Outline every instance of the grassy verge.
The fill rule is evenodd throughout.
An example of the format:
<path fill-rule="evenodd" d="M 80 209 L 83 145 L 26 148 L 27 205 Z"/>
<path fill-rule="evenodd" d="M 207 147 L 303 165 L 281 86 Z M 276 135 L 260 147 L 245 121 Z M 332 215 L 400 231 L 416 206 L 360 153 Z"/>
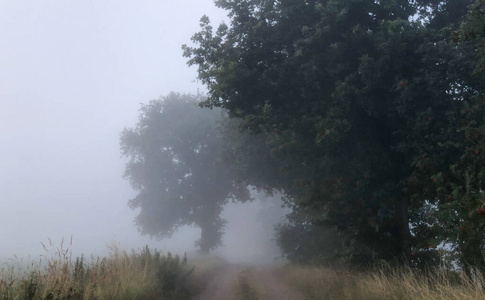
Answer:
<path fill-rule="evenodd" d="M 310 300 L 340 299 L 345 300 L 376 300 L 380 299 L 401 300 L 485 300 L 485 281 L 483 277 L 478 275 L 471 278 L 466 275 L 436 270 L 423 273 L 407 268 L 394 269 L 388 268 L 382 268 L 362 273 L 318 267 L 298 266 L 288 266 L 277 271 L 278 275 L 290 286 L 302 293 Z"/>
<path fill-rule="evenodd" d="M 169 254 L 163 255 L 159 252 L 149 250 L 148 247 L 140 251 L 128 253 L 114 246 L 110 248 L 110 256 L 102 258 L 94 259 L 89 263 L 82 257 L 74 259 L 70 256 L 68 251 L 61 246 L 56 251 L 55 255 L 37 263 L 31 263 L 28 268 L 17 268 L 6 265 L 0 270 L 0 299 L 5 300 L 15 299 L 28 300 L 68 300 L 137 299 L 144 300 L 161 299 L 165 300 L 172 299 L 182 300 L 189 299 L 193 290 L 191 285 L 190 276 L 193 269 L 188 266 L 185 258 Z"/>

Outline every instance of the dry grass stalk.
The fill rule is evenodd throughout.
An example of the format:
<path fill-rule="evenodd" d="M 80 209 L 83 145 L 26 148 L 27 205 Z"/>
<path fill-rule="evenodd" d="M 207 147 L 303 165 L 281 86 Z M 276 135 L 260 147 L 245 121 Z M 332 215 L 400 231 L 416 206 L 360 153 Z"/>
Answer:
<path fill-rule="evenodd" d="M 147 248 L 139 252 L 128 253 L 115 244 L 109 246 L 110 253 L 108 257 L 94 259 L 86 264 L 84 257 L 73 259 L 71 254 L 72 238 L 67 248 L 62 240 L 59 248 L 54 248 L 50 239 L 48 244 L 42 244 L 46 252 L 37 263 L 32 262 L 27 266 L 4 265 L 0 272 L 0 299 L 8 300 L 13 299 L 47 299 L 51 300 L 62 299 L 80 300 L 125 299 L 188 299 L 190 293 L 188 277 L 190 272 L 185 259 L 181 260 L 178 256 L 164 255 L 156 251 L 151 251 Z"/>
<path fill-rule="evenodd" d="M 375 300 L 379 299 L 402 300 L 485 300 L 485 293 L 484 289 L 485 279 L 482 275 L 477 274 L 472 278 L 464 274 L 442 270 L 430 270 L 422 272 L 405 267 L 399 268 L 383 267 L 366 272 L 352 272 L 345 270 L 337 270 L 328 268 L 307 266 L 289 266 L 279 270 L 279 275 L 290 285 L 310 299 L 316 299 Z"/>

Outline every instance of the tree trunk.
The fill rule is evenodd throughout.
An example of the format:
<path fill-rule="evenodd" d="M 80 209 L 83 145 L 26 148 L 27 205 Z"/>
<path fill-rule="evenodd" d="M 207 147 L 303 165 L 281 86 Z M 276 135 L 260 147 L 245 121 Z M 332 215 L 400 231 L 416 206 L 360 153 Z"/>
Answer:
<path fill-rule="evenodd" d="M 210 244 L 210 230 L 207 225 L 207 223 L 200 225 L 201 231 L 201 237 L 199 241 L 198 240 L 199 252 L 202 254 L 206 255 L 210 254 L 211 247 Z"/>
<path fill-rule="evenodd" d="M 410 232 L 409 221 L 408 202 L 406 198 L 402 197 L 401 199 L 397 199 L 398 202 L 396 206 L 395 222 L 394 227 L 393 234 L 395 234 L 393 239 L 395 244 L 392 248 L 394 251 L 393 256 L 398 262 L 402 263 L 406 263 L 410 257 L 411 252 L 410 249 L 410 240 L 411 234 Z"/>

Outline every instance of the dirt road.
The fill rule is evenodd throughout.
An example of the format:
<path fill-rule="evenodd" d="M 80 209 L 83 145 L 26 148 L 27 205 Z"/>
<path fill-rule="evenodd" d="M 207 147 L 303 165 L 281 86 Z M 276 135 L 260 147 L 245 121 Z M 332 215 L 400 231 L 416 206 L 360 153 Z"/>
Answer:
<path fill-rule="evenodd" d="M 275 276 L 272 268 L 266 267 L 251 267 L 240 265 L 229 265 L 222 268 L 215 273 L 209 281 L 205 289 L 195 300 L 306 300 L 302 296 L 289 288 Z M 254 288 L 257 292 L 257 296 L 250 299 L 245 299 L 235 293 L 240 276 L 247 276 L 251 284 L 251 288 Z"/>

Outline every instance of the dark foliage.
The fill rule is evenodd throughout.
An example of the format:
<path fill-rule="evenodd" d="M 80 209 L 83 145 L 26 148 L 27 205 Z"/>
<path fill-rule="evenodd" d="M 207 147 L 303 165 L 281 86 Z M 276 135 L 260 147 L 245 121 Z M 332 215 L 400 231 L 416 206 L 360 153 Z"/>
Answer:
<path fill-rule="evenodd" d="M 226 108 L 231 117 L 241 119 L 240 129 L 251 131 L 259 141 L 255 147 L 243 146 L 251 151 L 260 148 L 266 168 L 261 174 L 251 159 L 238 159 L 241 176 L 266 188 L 284 190 L 294 210 L 288 226 L 282 227 L 281 242 L 288 256 L 296 260 L 311 256 L 318 257 L 323 246 L 308 247 L 292 242 L 297 235 L 306 236 L 307 246 L 321 237 L 320 230 L 335 230 L 344 240 L 349 257 L 365 263 L 377 259 L 407 261 L 423 265 L 438 260 L 435 248 L 444 242 L 451 214 L 462 220 L 466 219 L 465 211 L 446 205 L 448 198 L 436 185 L 442 175 L 450 185 L 454 175 L 464 181 L 465 173 L 458 174 L 453 166 L 462 160 L 468 169 L 470 160 L 464 160 L 463 155 L 468 151 L 466 129 L 471 126 L 481 132 L 482 118 L 477 114 L 470 120 L 464 120 L 462 111 L 483 97 L 485 79 L 476 70 L 476 42 L 469 41 L 453 42 L 453 35 L 465 19 L 471 1 L 456 0 L 440 1 L 373 1 L 311 0 L 301 1 L 239 0 L 233 1 L 220 0 L 215 3 L 229 12 L 230 25 L 221 24 L 215 32 L 207 17 L 201 18 L 201 31 L 193 36 L 194 47 L 184 46 L 184 55 L 189 58 L 189 64 L 198 66 L 198 77 L 210 91 L 205 106 Z M 476 32 L 482 21 L 475 16 L 483 12 L 478 0 L 469 15 L 466 32 Z M 478 184 L 468 184 L 468 192 L 480 198 L 484 189 Z M 446 242 L 472 244 L 471 239 L 448 239 Z M 481 138 L 471 139 L 481 148 Z M 484 245 L 473 245 L 476 252 Z"/>

